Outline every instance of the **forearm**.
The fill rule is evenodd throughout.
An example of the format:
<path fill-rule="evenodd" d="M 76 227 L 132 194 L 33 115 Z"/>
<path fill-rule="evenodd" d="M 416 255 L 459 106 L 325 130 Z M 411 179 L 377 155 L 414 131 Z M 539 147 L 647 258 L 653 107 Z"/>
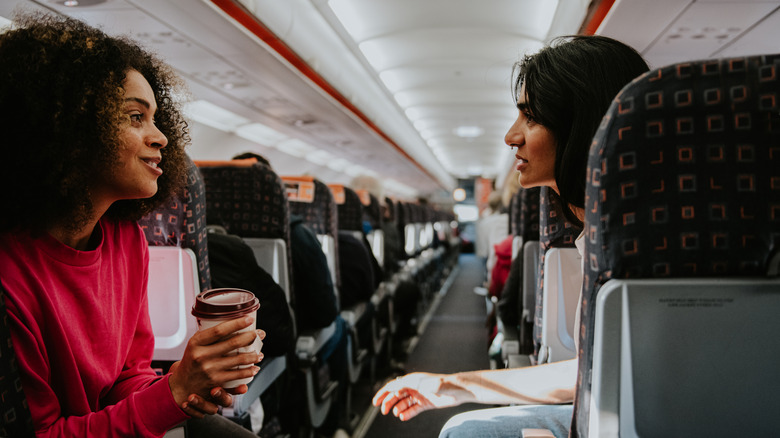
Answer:
<path fill-rule="evenodd" d="M 473 402 L 487 404 L 554 404 L 569 403 L 573 401 L 577 367 L 576 359 L 532 367 L 509 369 L 472 371 L 453 374 L 440 377 L 439 387 L 437 393 L 442 396 L 449 396 L 461 403 Z"/>
<path fill-rule="evenodd" d="M 42 406 L 32 399 L 30 405 L 36 430 L 36 437 L 98 437 L 113 436 L 158 437 L 163 435 L 166 430 L 189 418 L 174 402 L 168 388 L 167 379 L 164 379 L 147 388 L 137 392 L 116 404 L 85 415 L 75 415 L 65 416 L 55 410 L 55 406 Z"/>

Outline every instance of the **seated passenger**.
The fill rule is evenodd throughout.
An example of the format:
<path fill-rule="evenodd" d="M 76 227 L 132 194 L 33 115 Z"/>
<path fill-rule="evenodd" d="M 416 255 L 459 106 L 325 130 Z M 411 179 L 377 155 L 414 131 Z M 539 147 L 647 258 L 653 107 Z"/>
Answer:
<path fill-rule="evenodd" d="M 347 339 L 348 331 L 346 322 L 339 314 L 340 309 L 327 261 L 320 242 L 312 229 L 305 224 L 302 216 L 290 214 L 290 245 L 292 264 L 292 278 L 293 308 L 295 316 L 295 323 L 299 333 L 325 328 L 336 321 L 336 332 L 318 354 L 318 360 L 327 365 L 321 369 L 342 388 L 347 387 Z M 305 400 L 299 398 L 303 391 L 299 389 L 293 389 L 282 403 L 288 408 L 280 414 L 284 430 L 294 430 L 299 426 L 301 413 L 299 407 L 305 404 Z M 343 415 L 343 403 L 333 403 L 324 424 L 317 431 L 324 435 L 332 435 L 338 428 Z M 254 159 L 271 168 L 270 162 L 264 157 L 256 153 L 246 152 L 233 157 L 233 159 Z M 292 385 L 302 385 L 298 378 Z"/>
<path fill-rule="evenodd" d="M 0 126 L 4 159 L 0 167 L 4 213 L 0 219 L 0 262 L 11 336 L 17 355 L 22 383 L 37 437 L 161 436 L 169 429 L 190 418 L 189 436 L 254 436 L 249 432 L 217 414 L 218 407 L 231 405 L 230 393 L 246 393 L 246 384 L 228 391 L 220 386 L 226 381 L 255 376 L 262 353 L 226 354 L 238 347 L 251 344 L 263 332 L 253 330 L 237 335 L 232 334 L 252 323 L 251 318 L 232 320 L 196 333 L 188 342 L 182 360 L 173 364 L 169 373 L 159 378 L 150 367 L 154 342 L 147 300 L 149 252 L 142 230 L 135 221 L 179 190 L 186 174 L 184 147 L 188 138 L 187 125 L 172 95 L 180 81 L 169 67 L 127 39 L 111 37 L 76 20 L 35 13 L 16 18 L 13 28 L 0 35 Z"/>
<path fill-rule="evenodd" d="M 506 145 L 517 149 L 519 180 L 522 187 L 549 186 L 559 194 L 566 208 L 565 213 L 574 224 L 582 224 L 584 213 L 585 176 L 588 151 L 603 115 L 620 89 L 635 77 L 648 70 L 646 63 L 635 50 L 617 41 L 602 36 L 575 36 L 555 41 L 535 55 L 528 56 L 515 67 L 514 90 L 519 116 L 504 138 Z M 413 373 L 388 383 L 376 393 L 373 402 L 385 414 L 391 412 L 404 422 L 426 410 L 466 403 L 541 405 L 537 406 L 517 406 L 467 412 L 453 417 L 442 429 L 440 437 L 472 437 L 476 436 L 517 437 L 524 428 L 549 428 L 557 438 L 567 438 L 572 416 L 572 405 L 577 375 L 577 359 L 526 368 L 475 371 L 452 374 Z M 576 242 L 579 252 L 585 250 L 582 233 Z"/>

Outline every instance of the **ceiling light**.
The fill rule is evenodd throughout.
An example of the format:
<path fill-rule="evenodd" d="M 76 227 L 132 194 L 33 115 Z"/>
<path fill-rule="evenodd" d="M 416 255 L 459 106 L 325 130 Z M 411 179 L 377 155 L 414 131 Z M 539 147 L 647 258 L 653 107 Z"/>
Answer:
<path fill-rule="evenodd" d="M 260 144 L 268 146 L 272 146 L 289 138 L 287 136 L 271 128 L 260 123 L 250 123 L 252 124 L 243 125 L 238 127 L 235 132 L 238 136 L 247 140 Z"/>
<path fill-rule="evenodd" d="M 466 198 L 466 191 L 462 188 L 456 188 L 453 192 L 453 199 L 457 202 L 461 202 L 465 200 Z"/>
<path fill-rule="evenodd" d="M 276 148 L 282 152 L 296 157 L 302 157 L 308 153 L 313 152 L 317 149 L 316 148 L 300 140 L 296 139 L 288 139 L 275 145 Z"/>
<path fill-rule="evenodd" d="M 340 159 L 331 160 L 326 162 L 325 165 L 329 168 L 335 171 L 340 172 L 344 170 L 347 166 L 351 166 L 353 164 L 346 159 L 338 158 Z"/>
<path fill-rule="evenodd" d="M 184 111 L 187 116 L 195 121 L 225 132 L 234 132 L 239 126 L 249 124 L 250 120 L 216 105 L 204 100 L 197 100 L 184 105 Z"/>
<path fill-rule="evenodd" d="M 50 3 L 60 4 L 67 7 L 81 7 L 94 6 L 105 2 L 107 0 L 50 0 Z"/>
<path fill-rule="evenodd" d="M 480 136 L 485 132 L 481 127 L 468 125 L 462 125 L 453 130 L 454 134 L 462 138 L 475 138 Z"/>
<path fill-rule="evenodd" d="M 326 163 L 335 158 L 332 154 L 326 151 L 322 150 L 318 150 L 307 154 L 303 157 L 307 160 L 315 164 L 322 165 Z"/>

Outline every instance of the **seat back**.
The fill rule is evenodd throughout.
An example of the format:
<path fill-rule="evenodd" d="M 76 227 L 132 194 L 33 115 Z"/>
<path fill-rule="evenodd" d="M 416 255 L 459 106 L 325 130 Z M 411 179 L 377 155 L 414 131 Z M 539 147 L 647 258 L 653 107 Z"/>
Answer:
<path fill-rule="evenodd" d="M 289 209 L 282 181 L 270 167 L 253 159 L 225 161 L 201 161 L 197 163 L 204 178 L 206 189 L 208 224 L 222 226 L 228 233 L 240 236 L 253 250 L 258 265 L 265 269 L 284 290 L 289 304 L 293 305 L 291 267 Z"/>
<path fill-rule="evenodd" d="M 780 56 L 751 57 L 681 63 L 650 71 L 626 86 L 611 105 L 594 140 L 588 162 L 586 198 L 586 263 L 581 317 L 579 371 L 573 428 L 573 436 L 769 436 L 777 433 L 775 413 L 779 411 L 777 369 L 780 358 L 776 337 L 779 328 L 776 309 L 780 308 L 780 289 L 777 278 L 766 277 L 780 244 L 780 60 Z"/>
<path fill-rule="evenodd" d="M 203 181 L 200 173 L 193 163 L 189 161 L 188 179 L 183 191 L 138 221 L 148 241 L 150 254 L 148 297 L 150 317 L 155 338 L 154 360 L 175 361 L 181 359 L 188 340 L 197 330 L 196 320 L 190 313 L 196 294 L 209 288 L 211 283 L 206 242 L 206 207 Z"/>
<path fill-rule="evenodd" d="M 520 311 L 523 321 L 532 324 L 534 318 L 535 300 L 539 257 L 540 215 L 540 188 L 538 188 L 520 189 L 512 199 L 510 206 L 510 233 L 515 236 L 513 243 L 513 257 L 523 257 L 522 279 L 521 283 L 522 287 L 521 292 L 522 299 L 518 301 L 521 306 Z"/>
<path fill-rule="evenodd" d="M 291 214 L 296 214 L 303 217 L 303 222 L 313 230 L 320 240 L 323 251 L 326 255 L 334 285 L 337 290 L 341 286 L 338 264 L 337 238 L 338 234 L 338 208 L 332 192 L 326 184 L 310 176 L 281 176 L 288 198 Z"/>
<path fill-rule="evenodd" d="M 356 190 L 357 193 L 363 206 L 363 221 L 368 223 L 371 228 L 366 237 L 371 247 L 372 252 L 380 266 L 384 268 L 384 232 L 382 229 L 383 220 L 380 203 L 377 198 L 366 190 Z"/>
<path fill-rule="evenodd" d="M 284 291 L 288 306 L 294 306 L 290 244 L 289 210 L 283 184 L 277 174 L 268 166 L 253 159 L 223 161 L 198 161 L 198 166 L 204 178 L 209 226 L 221 226 L 228 233 L 237 235 L 252 249 L 257 265 L 264 269 Z M 249 415 L 252 406 L 267 389 L 278 380 L 287 367 L 287 356 L 280 356 L 265 359 L 261 365 L 261 372 L 252 380 L 246 393 L 234 396 L 233 406 L 222 411 L 224 416 L 239 418 Z"/>
<path fill-rule="evenodd" d="M 560 199 L 554 190 L 543 186 L 540 190 L 540 222 L 539 259 L 535 300 L 534 321 L 535 354 L 537 363 L 544 363 L 573 358 L 575 354 L 573 336 L 573 327 L 576 307 L 580 291 L 581 275 L 579 256 L 574 243 L 581 230 L 572 225 L 564 216 Z M 545 309 L 546 303 L 550 303 L 554 307 Z"/>

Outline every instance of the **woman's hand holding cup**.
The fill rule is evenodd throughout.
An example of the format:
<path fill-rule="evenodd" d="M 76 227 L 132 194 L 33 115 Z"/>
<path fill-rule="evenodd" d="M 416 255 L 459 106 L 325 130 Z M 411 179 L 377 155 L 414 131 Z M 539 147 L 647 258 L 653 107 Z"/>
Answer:
<path fill-rule="evenodd" d="M 171 367 L 171 374 L 169 384 L 175 400 L 180 407 L 190 415 L 200 417 L 204 414 L 211 414 L 217 412 L 218 406 L 229 406 L 232 402 L 231 394 L 245 393 L 248 388 L 245 382 L 235 385 L 225 385 L 236 381 L 249 382 L 261 369 L 254 365 L 263 359 L 263 355 L 259 350 L 266 333 L 261 330 L 254 330 L 254 315 L 222 322 L 212 327 L 200 330 L 189 340 L 182 359 Z M 240 349 L 249 352 L 236 353 Z"/>

